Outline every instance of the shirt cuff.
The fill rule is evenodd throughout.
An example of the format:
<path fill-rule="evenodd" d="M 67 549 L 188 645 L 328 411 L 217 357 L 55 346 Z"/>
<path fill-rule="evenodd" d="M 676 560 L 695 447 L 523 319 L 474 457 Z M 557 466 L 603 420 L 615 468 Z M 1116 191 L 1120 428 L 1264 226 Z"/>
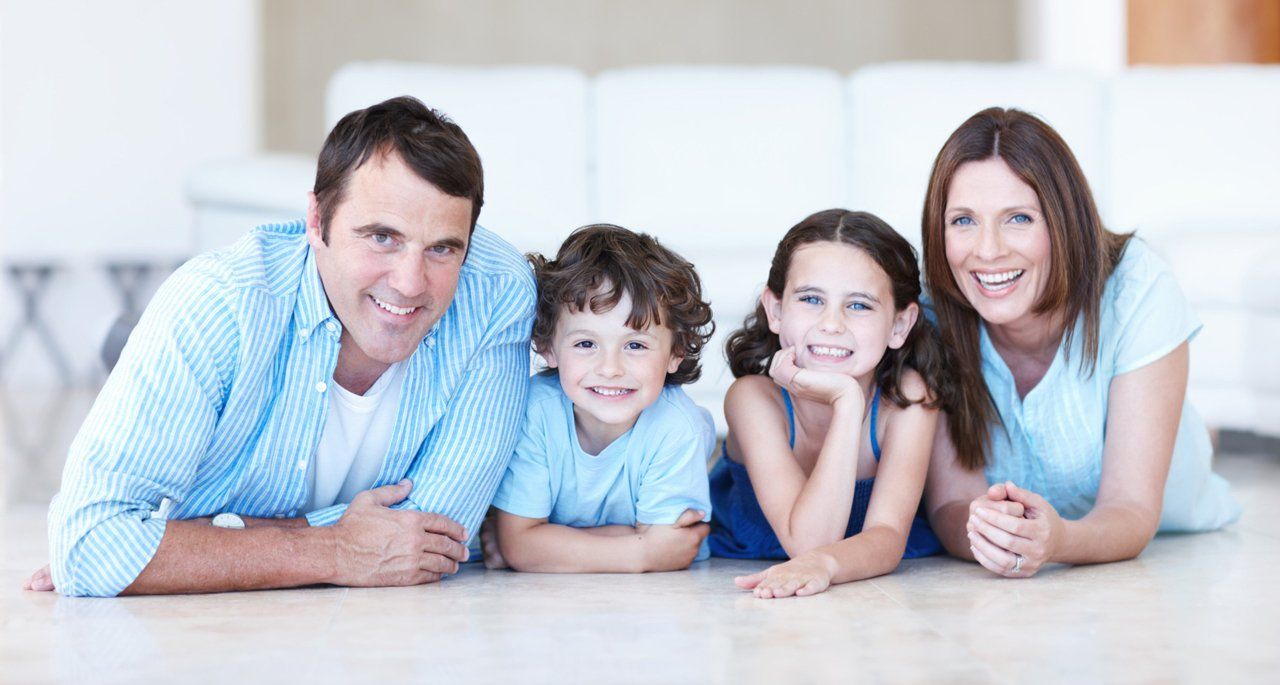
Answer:
<path fill-rule="evenodd" d="M 164 534 L 167 522 L 162 519 L 128 520 L 129 514 L 124 514 L 101 523 L 82 539 L 65 565 L 60 570 L 55 564 L 53 580 L 58 591 L 65 596 L 94 597 L 115 597 L 131 585 L 152 560 Z"/>
<path fill-rule="evenodd" d="M 308 513 L 305 516 L 310 526 L 316 527 L 332 525 L 338 521 L 346 511 L 347 504 L 338 504 Z"/>

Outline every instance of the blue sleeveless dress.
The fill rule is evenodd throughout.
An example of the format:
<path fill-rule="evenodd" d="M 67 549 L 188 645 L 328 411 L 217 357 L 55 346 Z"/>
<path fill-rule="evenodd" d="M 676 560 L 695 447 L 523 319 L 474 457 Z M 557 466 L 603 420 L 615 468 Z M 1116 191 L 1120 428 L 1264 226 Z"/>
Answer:
<path fill-rule="evenodd" d="M 710 493 L 713 511 L 709 544 L 713 556 L 750 559 L 775 559 L 784 560 L 789 558 L 771 527 L 759 505 L 745 465 L 734 461 L 728 457 L 726 444 L 722 443 L 722 454 L 710 473 Z M 903 558 L 915 558 L 937 554 L 943 551 L 942 545 L 929 527 L 922 508 L 917 513 L 908 536 Z M 874 482 L 873 477 L 857 481 L 845 538 L 853 536 L 862 530 Z M 878 386 L 871 404 L 870 440 L 874 457 L 879 462 L 881 451 L 875 431 L 881 392 Z M 794 449 L 795 435 L 795 419 L 791 398 L 785 389 L 780 389 L 787 411 L 789 430 L 789 445 Z"/>

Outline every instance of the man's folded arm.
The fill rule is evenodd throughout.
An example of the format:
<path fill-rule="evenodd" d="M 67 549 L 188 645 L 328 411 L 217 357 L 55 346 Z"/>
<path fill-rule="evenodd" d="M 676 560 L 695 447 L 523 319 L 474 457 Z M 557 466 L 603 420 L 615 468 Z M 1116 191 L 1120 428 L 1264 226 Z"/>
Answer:
<path fill-rule="evenodd" d="M 239 341 L 233 311 L 214 295 L 220 286 L 214 277 L 189 264 L 169 279 L 152 300 L 70 448 L 61 488 L 50 507 L 49 527 L 52 580 L 61 593 L 74 596 L 114 596 L 129 586 L 152 560 L 166 533 L 166 521 L 152 516 L 166 497 L 180 502 L 191 488 L 199 462 L 213 434 Z"/>
<path fill-rule="evenodd" d="M 398 506 L 441 514 L 461 524 L 471 536 L 475 535 L 504 474 L 522 424 L 528 387 L 530 358 L 529 335 L 533 320 L 534 290 L 531 279 L 508 290 L 506 298 L 495 307 L 483 346 L 472 359 L 461 386 L 453 396 L 448 409 L 411 466 L 408 476 L 416 484 L 408 500 Z"/>

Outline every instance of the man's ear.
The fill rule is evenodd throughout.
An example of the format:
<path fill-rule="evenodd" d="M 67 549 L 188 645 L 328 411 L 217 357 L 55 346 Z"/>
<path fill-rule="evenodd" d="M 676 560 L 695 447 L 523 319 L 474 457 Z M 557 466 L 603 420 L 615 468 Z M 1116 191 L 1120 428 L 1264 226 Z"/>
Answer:
<path fill-rule="evenodd" d="M 760 298 L 760 303 L 766 315 L 769 330 L 777 336 L 780 331 L 780 311 L 781 301 L 779 296 L 773 292 L 766 286 L 762 292 Z"/>
<path fill-rule="evenodd" d="M 898 349 L 903 346 L 919 315 L 919 306 L 913 302 L 895 314 L 889 345 L 890 349 Z"/>
<path fill-rule="evenodd" d="M 307 192 L 308 200 L 308 204 L 306 218 L 306 232 L 308 241 L 314 250 L 326 245 L 325 244 L 322 237 L 322 231 L 320 223 L 320 214 L 317 199 L 314 192 Z"/>

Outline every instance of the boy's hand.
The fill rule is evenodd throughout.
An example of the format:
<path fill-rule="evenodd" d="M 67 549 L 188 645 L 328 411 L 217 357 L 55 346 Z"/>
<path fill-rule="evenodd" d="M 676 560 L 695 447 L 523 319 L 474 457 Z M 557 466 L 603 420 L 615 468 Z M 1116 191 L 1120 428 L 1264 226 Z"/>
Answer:
<path fill-rule="evenodd" d="M 501 553 L 498 538 L 495 514 L 492 509 L 487 517 L 483 520 L 480 531 L 480 538 L 484 565 L 486 569 L 504 569 L 509 567 Z"/>
<path fill-rule="evenodd" d="M 709 525 L 701 522 L 703 512 L 691 509 L 684 511 L 674 525 L 643 525 L 637 526 L 643 545 L 643 572 L 680 570 L 688 567 L 696 558 L 702 542 L 709 533 Z"/>
<path fill-rule="evenodd" d="M 743 589 L 752 590 L 755 597 L 768 599 L 795 596 L 807 596 L 822 592 L 828 588 L 832 580 L 834 561 L 828 555 L 815 551 L 811 551 L 784 563 L 776 565 L 757 573 L 735 578 L 734 582 Z"/>

